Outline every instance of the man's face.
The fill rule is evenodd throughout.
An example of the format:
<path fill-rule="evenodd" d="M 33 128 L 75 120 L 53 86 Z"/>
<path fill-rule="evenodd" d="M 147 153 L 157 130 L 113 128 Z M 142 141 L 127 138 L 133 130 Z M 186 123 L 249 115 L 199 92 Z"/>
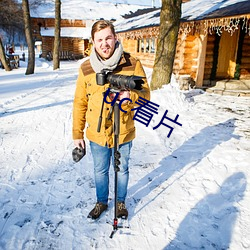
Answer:
<path fill-rule="evenodd" d="M 116 38 L 109 27 L 106 28 L 101 30 L 97 32 L 95 32 L 94 37 L 94 42 L 93 40 L 94 46 L 98 54 L 104 59 L 108 59 L 112 56 L 115 49 L 115 45 L 117 40 Z"/>

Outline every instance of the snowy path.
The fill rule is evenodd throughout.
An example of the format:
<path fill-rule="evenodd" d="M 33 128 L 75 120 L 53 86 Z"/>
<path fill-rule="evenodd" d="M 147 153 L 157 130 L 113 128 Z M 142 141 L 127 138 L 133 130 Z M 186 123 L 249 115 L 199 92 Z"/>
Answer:
<path fill-rule="evenodd" d="M 152 101 L 160 105 L 159 114 L 155 117 L 148 128 L 137 122 L 137 137 L 134 141 L 131 159 L 130 178 L 127 203 L 130 229 L 119 229 L 113 239 L 108 238 L 113 227 L 106 222 L 113 222 L 113 174 L 111 170 L 110 197 L 109 211 L 97 223 L 88 223 L 86 216 L 95 202 L 95 193 L 90 150 L 87 144 L 87 154 L 80 163 L 74 164 L 71 159 L 72 142 L 71 137 L 71 113 L 73 96 L 79 63 L 65 62 L 59 71 L 52 71 L 48 65 L 41 63 L 34 76 L 23 76 L 22 68 L 11 73 L 0 72 L 0 155 L 0 249 L 107 249 L 250 249 L 250 239 L 248 234 L 250 230 L 249 192 L 250 164 L 250 99 L 203 94 L 197 90 L 183 93 L 168 85 L 162 90 L 153 92 Z M 151 128 L 158 124 L 166 108 L 173 117 L 178 114 L 182 127 L 176 126 L 170 138 L 167 138 L 168 128 L 162 126 L 155 130 Z"/>

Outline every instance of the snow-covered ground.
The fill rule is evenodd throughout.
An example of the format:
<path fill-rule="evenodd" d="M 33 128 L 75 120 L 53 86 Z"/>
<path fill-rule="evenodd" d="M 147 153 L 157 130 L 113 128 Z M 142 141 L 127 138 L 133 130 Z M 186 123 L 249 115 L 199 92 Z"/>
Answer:
<path fill-rule="evenodd" d="M 128 250 L 175 249 L 250 249 L 250 194 L 249 190 L 250 176 L 250 99 L 207 94 L 199 90 L 179 91 L 173 78 L 172 84 L 153 92 L 151 101 L 161 106 L 148 127 L 136 121 L 137 137 L 134 141 L 130 163 L 130 177 L 127 201 L 129 213 L 128 223 L 130 228 L 120 228 L 112 239 L 108 238 L 112 230 L 113 214 L 113 172 L 111 168 L 110 198 L 109 209 L 98 222 L 91 223 L 87 221 L 86 216 L 95 203 L 95 193 L 91 152 L 87 143 L 87 155 L 78 163 L 73 163 L 71 155 L 73 145 L 71 137 L 72 103 L 77 75 L 81 61 L 61 62 L 61 69 L 53 72 L 51 63 L 37 58 L 35 74 L 25 76 L 25 63 L 21 61 L 21 67 L 8 72 L 0 69 L 0 249 L 8 250 L 27 249 L 56 249 L 60 250 L 79 249 L 124 249 Z M 176 126 L 168 139 L 169 128 L 162 125 L 153 131 L 167 109 L 172 120 L 179 113 L 178 121 L 183 126 Z M 172 126 L 172 122 L 165 118 L 164 123 Z M 151 70 L 145 69 L 150 80 Z"/>

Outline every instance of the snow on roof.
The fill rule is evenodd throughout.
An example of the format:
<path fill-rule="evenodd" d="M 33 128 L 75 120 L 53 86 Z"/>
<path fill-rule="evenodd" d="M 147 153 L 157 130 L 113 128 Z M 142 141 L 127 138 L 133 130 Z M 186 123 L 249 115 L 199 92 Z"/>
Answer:
<path fill-rule="evenodd" d="M 62 4 L 61 5 L 61 19 L 69 19 L 73 20 L 77 19 L 82 20 L 92 20 L 101 19 L 101 18 L 110 20 L 113 19 L 119 19 L 122 15 L 127 14 L 134 12 L 139 9 L 145 8 L 149 8 L 150 6 L 135 5 L 129 4 L 118 4 L 107 2 L 98 2 L 91 0 L 84 0 L 86 1 L 78 0 L 61 0 Z M 50 18 L 54 18 L 55 16 L 54 9 L 55 11 L 55 4 L 51 1 L 47 0 L 47 2 L 39 6 L 38 8 L 30 10 L 31 17 Z"/>
<path fill-rule="evenodd" d="M 85 39 L 89 39 L 91 36 L 91 28 L 77 27 L 61 27 L 61 37 L 75 37 Z M 45 28 L 47 29 L 41 28 L 41 32 L 40 30 L 42 36 L 49 36 L 53 37 L 54 35 L 54 28 Z"/>
<path fill-rule="evenodd" d="M 238 15 L 250 13 L 250 0 L 192 0 L 182 4 L 182 12 L 181 21 L 190 21 L 206 19 L 228 16 Z M 150 12 L 145 14 L 134 16 L 133 14 L 131 18 L 117 20 L 114 24 L 117 32 L 119 32 L 137 29 L 145 27 L 156 26 L 160 25 L 160 13 L 161 9 L 156 7 L 155 11 Z"/>
<path fill-rule="evenodd" d="M 250 1 L 248 0 L 195 0 L 191 0 L 191 1 L 184 4 L 182 4 L 182 19 L 186 21 L 198 20 L 211 18 L 220 17 L 226 16 L 226 11 L 223 15 L 223 11 L 219 12 L 219 10 L 226 9 L 230 8 L 235 10 L 235 12 L 231 12 L 231 15 L 236 15 L 250 13 Z M 222 15 L 210 17 L 208 16 L 210 15 L 216 11 Z"/>
<path fill-rule="evenodd" d="M 91 28 L 77 27 L 62 27 L 61 30 L 61 37 L 76 37 L 84 39 L 89 39 L 91 35 Z M 54 36 L 54 28 L 45 28 L 47 29 L 42 28 L 41 31 L 41 35 L 44 36 Z"/>
<path fill-rule="evenodd" d="M 160 21 L 160 9 L 156 9 L 156 10 L 145 14 L 136 16 L 132 18 L 116 20 L 118 21 L 114 22 L 116 32 L 126 31 L 127 30 L 138 29 L 142 27 L 147 27 L 159 25 Z"/>

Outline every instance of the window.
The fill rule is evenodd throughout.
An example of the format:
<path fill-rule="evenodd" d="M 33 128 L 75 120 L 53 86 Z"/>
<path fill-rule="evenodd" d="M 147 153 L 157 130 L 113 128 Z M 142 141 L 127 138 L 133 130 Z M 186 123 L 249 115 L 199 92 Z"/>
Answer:
<path fill-rule="evenodd" d="M 140 53 L 155 53 L 155 40 L 157 39 L 153 38 L 141 38 L 143 39 L 138 39 L 137 42 L 137 52 Z"/>

